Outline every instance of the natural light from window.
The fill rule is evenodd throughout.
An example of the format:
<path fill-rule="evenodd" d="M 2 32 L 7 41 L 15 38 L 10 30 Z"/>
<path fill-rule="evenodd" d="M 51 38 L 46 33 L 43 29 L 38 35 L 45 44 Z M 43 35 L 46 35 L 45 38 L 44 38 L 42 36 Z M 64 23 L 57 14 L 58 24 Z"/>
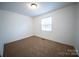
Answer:
<path fill-rule="evenodd" d="M 44 31 L 52 31 L 52 18 L 51 17 L 47 17 L 42 19 L 41 20 L 41 30 Z"/>

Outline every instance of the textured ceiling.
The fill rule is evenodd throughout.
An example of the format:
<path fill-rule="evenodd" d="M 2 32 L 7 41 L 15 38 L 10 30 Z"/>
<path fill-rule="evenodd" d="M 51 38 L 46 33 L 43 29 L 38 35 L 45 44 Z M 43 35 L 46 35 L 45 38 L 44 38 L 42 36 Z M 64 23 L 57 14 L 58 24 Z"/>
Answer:
<path fill-rule="evenodd" d="M 54 10 L 64 7 L 68 5 L 73 4 L 72 2 L 37 2 L 38 6 L 39 5 L 37 9 L 33 9 L 29 8 L 29 6 L 30 2 L 0 2 L 0 9 L 2 10 L 6 10 L 11 12 L 15 12 L 26 16 L 37 16 L 43 14 L 52 10 Z"/>

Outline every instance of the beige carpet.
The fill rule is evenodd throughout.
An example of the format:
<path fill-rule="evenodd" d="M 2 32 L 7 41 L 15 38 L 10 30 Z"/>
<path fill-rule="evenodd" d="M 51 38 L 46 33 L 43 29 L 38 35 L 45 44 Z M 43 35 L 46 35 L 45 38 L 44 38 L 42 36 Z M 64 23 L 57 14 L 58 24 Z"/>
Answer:
<path fill-rule="evenodd" d="M 75 53 L 75 49 L 71 46 L 70 46 L 63 44 L 59 43 L 49 40 L 44 39 L 36 36 L 30 36 L 32 37 L 25 38 L 25 39 L 10 43 L 9 44 L 5 44 L 4 49 L 4 56 L 13 57 L 62 57 L 66 56 L 64 57 L 68 56 L 71 57 L 69 56 L 73 56 L 73 57 L 78 55 Z"/>

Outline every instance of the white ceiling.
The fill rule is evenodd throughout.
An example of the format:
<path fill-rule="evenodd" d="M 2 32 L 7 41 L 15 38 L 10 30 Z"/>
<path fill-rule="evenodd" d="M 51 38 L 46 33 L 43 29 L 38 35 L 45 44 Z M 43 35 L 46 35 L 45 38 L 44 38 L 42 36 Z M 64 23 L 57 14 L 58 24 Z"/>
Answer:
<path fill-rule="evenodd" d="M 68 5 L 73 4 L 72 2 L 37 2 L 39 6 L 38 8 L 33 10 L 34 9 L 29 8 L 29 6 L 27 6 L 31 3 L 29 2 L 0 2 L 0 8 L 1 10 L 5 10 L 18 13 L 23 15 L 30 16 L 37 16 L 43 14 L 52 10 L 54 10 L 64 7 Z"/>

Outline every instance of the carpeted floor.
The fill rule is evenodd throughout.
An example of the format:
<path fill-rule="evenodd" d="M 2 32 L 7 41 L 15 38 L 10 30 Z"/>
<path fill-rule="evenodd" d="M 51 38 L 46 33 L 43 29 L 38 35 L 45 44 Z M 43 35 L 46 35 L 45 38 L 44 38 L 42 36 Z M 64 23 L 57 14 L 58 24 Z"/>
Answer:
<path fill-rule="evenodd" d="M 75 57 L 77 56 L 77 55 L 74 48 L 71 46 L 70 46 L 63 44 L 59 43 L 49 40 L 44 39 L 36 36 L 33 36 L 26 38 L 22 40 L 17 41 L 7 44 L 5 44 L 4 49 L 4 56 L 9 57 L 72 57 L 70 56 Z"/>

